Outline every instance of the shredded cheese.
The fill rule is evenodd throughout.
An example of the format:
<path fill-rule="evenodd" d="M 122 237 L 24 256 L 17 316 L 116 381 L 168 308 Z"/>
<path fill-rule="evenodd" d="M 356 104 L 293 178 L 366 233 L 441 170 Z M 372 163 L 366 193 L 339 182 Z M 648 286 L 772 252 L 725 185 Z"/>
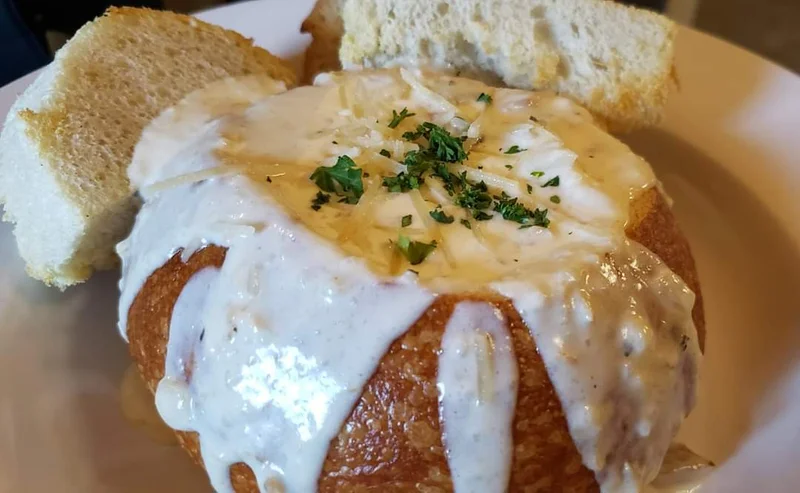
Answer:
<path fill-rule="evenodd" d="M 381 190 L 381 185 L 371 180 L 365 184 L 365 190 L 358 203 L 353 206 L 350 214 L 342 218 L 341 222 L 342 224 L 338 240 L 340 242 L 352 241 L 360 245 L 365 236 L 356 234 L 359 229 L 365 229 L 371 227 L 373 217 L 372 212 L 376 203 L 381 196 L 385 197 Z"/>
<path fill-rule="evenodd" d="M 441 184 L 437 180 L 429 179 L 422 185 L 423 188 L 430 192 L 431 196 L 435 199 L 435 201 L 442 205 L 449 205 L 453 203 L 451 197 Z"/>
<path fill-rule="evenodd" d="M 463 166 L 459 166 L 457 169 L 458 173 L 465 172 L 467 173 L 467 178 L 475 182 L 483 181 L 489 186 L 500 189 L 510 195 L 514 196 L 521 195 L 520 183 L 518 181 L 500 176 L 499 175 L 474 168 Z"/>
<path fill-rule="evenodd" d="M 427 104 L 427 108 L 433 113 L 440 115 L 442 119 L 440 123 L 448 122 L 454 118 L 458 111 L 457 107 L 453 105 L 450 101 L 426 87 L 412 72 L 402 67 L 400 71 L 401 78 L 414 90 L 419 93 L 423 102 Z"/>
<path fill-rule="evenodd" d="M 493 336 L 488 332 L 480 332 L 475 334 L 476 340 L 476 354 L 478 366 L 478 398 L 481 403 L 490 401 L 494 395 L 495 351 L 495 344 Z"/>
<path fill-rule="evenodd" d="M 395 242 L 389 240 L 388 246 L 389 250 L 388 269 L 390 275 L 395 276 L 400 273 L 400 268 L 402 261 L 402 255 L 400 251 Z M 399 233 L 395 236 L 399 236 Z"/>
<path fill-rule="evenodd" d="M 411 199 L 412 203 L 426 228 L 430 231 L 431 235 L 436 241 L 444 256 L 448 264 L 451 266 L 455 265 L 452 254 L 449 250 L 449 246 L 444 241 L 439 227 L 435 220 L 429 215 L 429 211 L 425 201 L 418 189 L 413 189 L 408 192 Z"/>

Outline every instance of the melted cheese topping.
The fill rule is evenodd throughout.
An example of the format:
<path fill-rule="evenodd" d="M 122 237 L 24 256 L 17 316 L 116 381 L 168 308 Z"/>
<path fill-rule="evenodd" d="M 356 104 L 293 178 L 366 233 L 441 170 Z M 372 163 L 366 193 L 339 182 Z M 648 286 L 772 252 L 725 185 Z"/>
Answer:
<path fill-rule="evenodd" d="M 278 94 L 236 91 L 229 112 L 222 112 L 225 91 L 208 90 L 216 110 L 145 131 L 129 174 L 146 201 L 129 238 L 117 247 L 123 262 L 120 309 L 123 336 L 129 306 L 149 276 L 179 250 L 184 258 L 208 244 L 228 248 L 223 267 L 196 273 L 176 302 L 171 323 L 165 376 L 157 388 L 157 406 L 162 417 L 174 429 L 197 431 L 210 480 L 217 491 L 230 491 L 228 467 L 242 461 L 253 469 L 263 492 L 278 484 L 288 492 L 314 491 L 331 439 L 336 436 L 389 345 L 412 325 L 439 292 L 494 291 L 510 298 L 529 328 L 563 406 L 571 433 L 587 467 L 594 471 L 603 491 L 638 491 L 653 479 L 677 427 L 693 405 L 699 350 L 691 313 L 695 295 L 655 255 L 624 237 L 630 199 L 656 182 L 648 165 L 594 124 L 588 113 L 565 99 L 548 94 L 494 88 L 465 79 L 401 69 L 325 75 L 313 85 Z M 439 381 L 447 455 L 456 491 L 503 491 L 509 479 L 511 450 L 510 429 L 516 398 L 516 365 L 501 321 L 494 319 L 486 305 L 458 307 L 444 336 Z M 432 176 L 410 193 L 389 193 L 381 180 L 404 170 L 403 157 L 421 146 L 401 136 L 423 122 L 433 122 L 463 140 L 468 159 L 447 166 L 475 182 L 485 181 L 490 194 L 515 196 L 527 209 L 548 209 L 549 227 L 523 227 L 488 209 L 491 219 L 477 222 Z M 316 212 L 309 205 L 319 189 L 309 177 L 318 166 L 332 166 L 340 156 L 349 156 L 363 172 L 364 192 L 356 204 L 338 203 L 336 195 Z M 398 235 L 438 246 L 423 262 L 412 267 L 397 252 Z M 462 359 L 463 338 L 476 332 L 485 336 L 480 363 Z M 455 218 L 451 224 L 436 223 L 428 213 L 438 207 Z M 391 111 L 415 113 L 390 129 Z M 482 450 L 498 451 L 489 461 L 469 442 L 479 436 Z M 492 97 L 490 105 L 476 100 L 482 92 Z M 411 215 L 411 225 L 401 226 L 402 217 Z M 187 382 L 187 361 L 191 361 L 192 378 Z M 252 101 L 243 110 L 242 92 Z M 559 186 L 543 186 L 557 176 Z"/>

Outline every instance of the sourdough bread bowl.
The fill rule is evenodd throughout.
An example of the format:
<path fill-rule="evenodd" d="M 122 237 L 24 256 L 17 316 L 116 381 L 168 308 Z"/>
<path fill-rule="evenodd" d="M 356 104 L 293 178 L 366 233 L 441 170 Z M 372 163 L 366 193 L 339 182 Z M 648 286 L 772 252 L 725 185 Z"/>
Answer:
<path fill-rule="evenodd" d="M 596 0 L 528 3 L 525 16 L 516 0 L 438 4 L 381 0 L 322 1 L 305 25 L 315 38 L 308 60 L 320 69 L 364 69 L 319 75 L 313 85 L 291 89 L 296 79 L 284 63 L 235 34 L 179 15 L 117 8 L 83 29 L 18 102 L 0 139 L 1 195 L 31 275 L 63 289 L 116 262 L 110 247 L 136 223 L 116 250 L 122 261 L 120 327 L 160 414 L 218 491 L 254 492 L 359 491 L 641 491 L 653 480 L 680 424 L 694 405 L 704 332 L 702 298 L 691 253 L 651 168 L 605 130 L 627 130 L 656 122 L 673 85 L 671 24 L 661 18 Z M 452 70 L 484 80 L 490 84 L 454 75 Z M 484 36 L 507 26 L 502 36 Z"/>
<path fill-rule="evenodd" d="M 253 92 L 249 107 L 238 100 L 229 111 L 201 112 L 185 119 L 177 106 L 170 125 L 162 122 L 145 131 L 129 172 L 145 201 L 130 237 L 117 247 L 123 263 L 120 323 L 145 382 L 155 394 L 159 411 L 190 455 L 205 467 L 216 490 L 246 491 L 638 491 L 653 478 L 680 423 L 693 405 L 704 327 L 700 288 L 690 250 L 648 165 L 606 132 L 590 113 L 563 97 L 488 86 L 472 80 L 409 68 L 325 74 L 314 84 L 280 94 Z M 202 90 L 190 97 L 223 101 L 236 79 L 222 93 Z"/>

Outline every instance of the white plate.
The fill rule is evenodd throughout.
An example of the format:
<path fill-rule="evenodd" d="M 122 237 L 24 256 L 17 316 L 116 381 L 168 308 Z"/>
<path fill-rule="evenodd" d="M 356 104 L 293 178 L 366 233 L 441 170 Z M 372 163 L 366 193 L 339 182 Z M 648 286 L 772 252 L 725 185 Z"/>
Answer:
<path fill-rule="evenodd" d="M 700 403 L 681 433 L 685 441 L 723 466 L 703 491 L 718 492 L 800 492 L 800 378 L 800 199 L 800 78 L 749 53 L 697 32 L 684 29 L 679 36 L 678 67 L 683 90 L 672 102 L 663 127 L 629 137 L 630 145 L 653 163 L 675 202 L 675 211 L 694 248 L 706 299 L 708 336 Z M 177 448 L 159 446 L 124 421 L 119 410 L 118 383 L 130 360 L 116 330 L 116 273 L 107 273 L 63 294 L 46 288 L 26 277 L 7 224 L 0 233 L 0 349 L 0 492 L 136 492 L 209 491 L 203 474 Z M 203 13 L 199 17 L 238 30 L 280 56 L 297 57 L 308 42 L 297 30 L 312 0 L 248 2 Z M 0 115 L 5 114 L 13 99 L 31 80 L 28 76 L 0 90 Z"/>

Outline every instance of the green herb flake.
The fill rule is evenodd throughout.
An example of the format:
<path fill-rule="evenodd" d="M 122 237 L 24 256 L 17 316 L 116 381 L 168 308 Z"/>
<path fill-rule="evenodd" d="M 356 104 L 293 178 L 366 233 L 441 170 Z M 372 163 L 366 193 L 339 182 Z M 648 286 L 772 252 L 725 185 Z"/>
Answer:
<path fill-rule="evenodd" d="M 407 236 L 400 234 L 396 246 L 411 265 L 419 265 L 437 246 L 436 240 L 429 243 L 411 240 Z"/>
<path fill-rule="evenodd" d="M 547 217 L 548 209 L 540 209 L 538 208 L 533 211 L 532 220 L 533 218 L 533 225 L 542 227 L 547 228 L 549 227 L 550 221 Z"/>
<path fill-rule="evenodd" d="M 549 199 L 552 203 L 559 204 L 561 203 L 561 200 L 559 196 L 557 195 L 552 195 Z"/>
<path fill-rule="evenodd" d="M 382 150 L 378 153 L 381 155 L 387 158 L 391 158 L 391 153 L 386 149 L 380 149 Z"/>
<path fill-rule="evenodd" d="M 539 178 L 545 175 L 544 171 L 533 171 L 530 173 L 532 177 Z"/>
<path fill-rule="evenodd" d="M 483 211 L 477 210 L 473 212 L 472 217 L 478 221 L 482 221 L 489 220 L 493 218 L 493 215 L 487 213 Z"/>
<path fill-rule="evenodd" d="M 454 222 L 454 217 L 446 214 L 441 208 L 437 207 L 436 209 L 429 212 L 429 215 L 435 220 L 440 223 L 449 224 Z"/>
<path fill-rule="evenodd" d="M 489 95 L 485 93 L 481 93 L 478 97 L 476 101 L 479 102 L 483 102 L 489 104 L 493 103 L 492 102 L 492 97 Z"/>
<path fill-rule="evenodd" d="M 416 176 L 408 174 L 405 172 L 401 172 L 394 176 L 384 177 L 382 183 L 383 186 L 387 187 L 388 191 L 397 193 L 400 192 L 407 192 L 413 189 L 418 189 L 422 180 Z"/>
<path fill-rule="evenodd" d="M 468 158 L 464 149 L 462 140 L 451 135 L 448 131 L 441 127 L 430 122 L 425 122 L 417 126 L 416 132 L 404 132 L 403 138 L 409 141 L 413 141 L 423 137 L 428 140 L 429 146 L 425 153 L 429 153 L 431 158 L 450 163 L 461 162 Z"/>
<path fill-rule="evenodd" d="M 486 209 L 490 207 L 492 203 L 492 198 L 487 192 L 488 188 L 486 184 L 482 181 L 477 184 L 473 184 L 466 181 L 466 175 L 464 172 L 460 177 L 463 181 L 462 190 L 457 196 L 455 200 L 456 204 L 464 208 L 472 210 L 477 210 Z"/>
<path fill-rule="evenodd" d="M 471 230 L 472 228 L 471 223 L 466 219 L 461 219 L 460 222 L 466 228 Z"/>
<path fill-rule="evenodd" d="M 424 151 L 413 150 L 406 153 L 403 163 L 407 168 L 408 174 L 419 177 L 426 171 L 434 165 L 434 161 L 429 158 Z"/>
<path fill-rule="evenodd" d="M 533 212 L 517 201 L 519 200 L 515 197 L 511 197 L 504 193 L 499 197 L 495 197 L 496 201 L 494 207 L 494 211 L 499 212 L 504 219 L 522 224 L 526 223 L 533 216 Z"/>
<path fill-rule="evenodd" d="M 412 215 L 408 214 L 410 215 L 404 215 L 401 219 L 401 227 L 408 227 L 412 222 Z"/>
<path fill-rule="evenodd" d="M 415 113 L 409 113 L 405 107 L 398 113 L 394 110 L 392 110 L 392 119 L 388 125 L 388 127 L 393 129 L 397 127 L 404 119 L 408 117 L 415 116 Z"/>
<path fill-rule="evenodd" d="M 322 192 L 318 191 L 315 197 L 312 199 L 311 208 L 316 211 L 320 210 L 322 206 L 330 201 L 330 195 Z"/>
<path fill-rule="evenodd" d="M 334 193 L 345 199 L 340 201 L 355 205 L 363 194 L 362 170 L 356 167 L 354 162 L 349 156 L 343 155 L 338 158 L 336 163 L 333 167 L 320 166 L 310 175 L 310 179 L 313 180 L 320 189 L 326 192 Z"/>
<path fill-rule="evenodd" d="M 525 151 L 527 151 L 527 149 L 521 148 L 517 145 L 513 145 L 507 149 L 504 153 L 505 154 L 516 154 Z"/>
<path fill-rule="evenodd" d="M 505 169 L 506 168 L 510 170 L 511 170 L 513 169 L 513 165 L 505 165 Z"/>
<path fill-rule="evenodd" d="M 556 187 L 560 185 L 560 178 L 559 176 L 555 176 L 543 184 L 542 187 Z"/>
<path fill-rule="evenodd" d="M 527 193 L 530 194 L 532 193 L 533 189 L 532 185 L 528 184 L 526 186 L 527 190 Z"/>

